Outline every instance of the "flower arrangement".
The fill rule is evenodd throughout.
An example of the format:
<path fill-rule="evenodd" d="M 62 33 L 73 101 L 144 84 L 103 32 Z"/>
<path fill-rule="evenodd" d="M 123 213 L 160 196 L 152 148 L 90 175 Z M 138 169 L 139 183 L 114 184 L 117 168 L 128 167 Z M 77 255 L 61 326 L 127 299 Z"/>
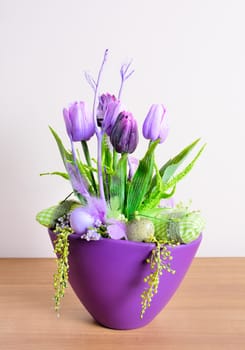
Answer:
<path fill-rule="evenodd" d="M 36 215 L 38 222 L 52 230 L 56 235 L 54 250 L 57 255 L 57 271 L 54 276 L 55 300 L 55 310 L 59 309 L 61 299 L 64 295 L 69 275 L 69 235 L 75 233 L 80 236 L 82 241 L 98 241 L 106 239 L 156 243 L 155 247 L 146 261 L 151 267 L 151 273 L 145 277 L 145 288 L 142 292 L 141 319 L 145 313 L 158 289 L 160 278 L 163 272 L 176 273 L 171 267 L 171 253 L 167 247 L 186 244 L 197 239 L 204 227 L 204 222 L 199 211 L 192 211 L 181 203 L 174 206 L 172 198 L 175 192 L 177 183 L 185 177 L 191 170 L 204 149 L 205 145 L 201 147 L 194 158 L 181 170 L 176 171 L 200 140 L 196 140 L 186 147 L 178 154 L 159 167 L 156 163 L 154 155 L 156 148 L 166 140 L 169 130 L 167 122 L 165 107 L 161 104 L 155 104 L 151 106 L 143 124 L 142 132 L 145 139 L 149 140 L 148 148 L 143 158 L 139 161 L 131 156 L 138 144 L 139 134 L 137 122 L 132 113 L 127 111 L 122 103 L 121 95 L 125 82 L 133 73 L 130 63 L 122 65 L 120 72 L 121 78 L 121 83 L 117 97 L 109 93 L 99 94 L 101 76 L 107 57 L 108 52 L 106 49 L 96 82 L 87 72 L 86 78 L 94 93 L 94 102 L 91 110 L 85 102 L 74 102 L 64 109 L 63 113 L 66 129 L 70 142 L 70 150 L 66 149 L 57 133 L 50 127 L 59 149 L 65 168 L 66 172 L 59 172 L 45 173 L 40 175 L 52 174 L 60 176 L 71 182 L 72 193 L 58 204 L 42 211 Z M 95 136 L 97 140 L 97 159 L 92 158 L 90 152 L 87 141 Z M 76 146 L 80 142 L 84 157 L 82 158 Z M 72 194 L 75 198 L 69 199 Z"/>

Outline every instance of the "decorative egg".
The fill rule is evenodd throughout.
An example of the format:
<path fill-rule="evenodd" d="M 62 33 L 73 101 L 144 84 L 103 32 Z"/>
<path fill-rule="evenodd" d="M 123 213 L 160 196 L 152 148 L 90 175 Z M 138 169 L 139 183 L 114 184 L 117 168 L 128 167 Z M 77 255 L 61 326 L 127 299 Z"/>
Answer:
<path fill-rule="evenodd" d="M 134 241 L 142 242 L 143 241 L 150 241 L 151 239 L 154 235 L 154 226 L 153 222 L 147 219 L 135 219 L 128 223 L 127 228 L 127 236 L 129 240 Z"/>

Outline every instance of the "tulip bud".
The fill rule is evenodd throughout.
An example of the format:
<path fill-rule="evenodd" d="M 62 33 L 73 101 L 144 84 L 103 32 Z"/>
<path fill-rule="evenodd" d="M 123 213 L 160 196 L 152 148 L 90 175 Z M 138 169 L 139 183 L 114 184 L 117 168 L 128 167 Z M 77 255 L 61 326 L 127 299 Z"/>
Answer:
<path fill-rule="evenodd" d="M 111 134 L 112 129 L 120 113 L 123 109 L 123 107 L 120 101 L 118 100 L 114 100 L 116 101 L 111 101 L 107 106 L 107 108 L 104 116 L 104 120 L 102 126 L 103 129 L 109 137 Z"/>
<path fill-rule="evenodd" d="M 87 107 L 85 103 L 81 101 L 82 102 L 75 102 L 70 105 L 68 109 L 63 109 L 63 114 L 66 126 L 66 128 L 69 138 L 73 141 L 86 141 L 90 139 L 94 135 L 95 131 L 95 127 L 93 117 Z"/>
<path fill-rule="evenodd" d="M 97 123 L 99 127 L 101 127 L 104 119 L 105 114 L 107 110 L 108 106 L 111 102 L 115 102 L 116 101 L 116 97 L 115 96 L 108 93 L 104 94 L 102 94 L 99 98 L 99 103 L 97 109 Z"/>
<path fill-rule="evenodd" d="M 136 149 L 138 142 L 138 132 L 137 123 L 132 114 L 124 111 L 120 113 L 111 131 L 110 140 L 115 150 L 119 153 L 132 153 Z"/>
<path fill-rule="evenodd" d="M 155 104 L 153 105 L 152 105 L 145 119 L 143 126 L 143 134 L 145 138 L 154 141 L 158 139 L 160 139 L 160 143 L 164 142 L 168 134 L 169 129 L 166 120 L 165 114 L 166 110 L 162 104 Z"/>

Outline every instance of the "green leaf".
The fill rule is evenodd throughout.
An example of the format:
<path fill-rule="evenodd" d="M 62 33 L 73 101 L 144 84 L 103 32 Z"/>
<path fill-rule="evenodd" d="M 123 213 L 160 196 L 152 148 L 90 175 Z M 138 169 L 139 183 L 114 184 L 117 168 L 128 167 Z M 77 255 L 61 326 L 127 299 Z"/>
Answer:
<path fill-rule="evenodd" d="M 115 173 L 111 176 L 110 189 L 110 195 L 113 199 L 113 197 L 117 197 L 119 201 L 119 208 L 123 214 L 124 210 L 125 200 L 126 185 L 127 175 L 127 155 L 125 152 L 118 161 Z"/>
<path fill-rule="evenodd" d="M 200 138 L 199 138 L 192 143 L 181 151 L 178 155 L 171 159 L 159 170 L 160 174 L 162 177 L 163 182 L 167 182 L 173 175 L 177 169 L 182 163 L 186 157 L 187 157 L 190 152 L 196 145 L 200 140 Z"/>
<path fill-rule="evenodd" d="M 107 169 L 112 169 L 112 165 L 113 161 L 112 157 L 112 153 L 109 146 L 109 139 L 107 135 L 106 134 L 103 136 L 102 145 L 102 160 L 103 168 L 105 167 Z"/>
<path fill-rule="evenodd" d="M 206 144 L 204 144 L 199 151 L 192 161 L 179 173 L 175 176 L 171 178 L 168 182 L 163 184 L 163 188 L 164 192 L 172 188 L 189 173 L 192 169 L 198 158 L 199 158 L 203 151 L 206 146 Z"/>
<path fill-rule="evenodd" d="M 110 218 L 118 219 L 120 216 L 121 215 L 120 206 L 119 198 L 117 197 L 111 197 L 110 200 L 110 205 L 108 207 L 107 213 L 107 217 Z"/>
<path fill-rule="evenodd" d="M 138 167 L 132 179 L 131 183 L 129 183 L 128 192 L 126 212 L 126 216 L 130 219 L 139 208 L 149 188 L 149 184 L 151 183 L 154 167 L 154 153 L 155 149 L 159 142 L 158 140 L 151 143 L 144 157 L 140 162 Z"/>
<path fill-rule="evenodd" d="M 105 134 L 103 135 L 102 144 L 102 161 L 103 177 L 103 181 L 105 193 L 106 200 L 109 200 L 110 198 L 110 192 L 111 176 L 113 172 L 112 163 L 113 165 L 112 153 L 109 146 L 109 139 L 107 135 Z"/>
<path fill-rule="evenodd" d="M 36 220 L 42 225 L 47 227 L 52 228 L 54 227 L 57 219 L 68 213 L 77 207 L 81 205 L 81 204 L 73 200 L 68 200 L 60 202 L 58 205 L 56 205 L 43 210 L 36 215 Z"/>
<path fill-rule="evenodd" d="M 182 163 L 187 156 L 188 156 L 191 151 L 196 145 L 200 140 L 200 138 L 199 138 L 192 143 L 186 147 L 178 154 L 173 158 L 169 159 L 160 169 L 159 172 L 163 182 L 166 183 L 174 174 L 177 169 Z M 156 183 L 157 179 L 155 175 L 154 177 L 150 188 L 150 192 L 156 185 Z"/>
<path fill-rule="evenodd" d="M 51 172 L 41 173 L 40 176 L 52 175 L 56 175 L 60 176 L 65 179 L 69 180 L 69 175 L 67 173 L 55 171 L 56 172 Z"/>
<path fill-rule="evenodd" d="M 60 138 L 56 132 L 55 132 L 53 128 L 49 126 L 49 128 L 55 139 L 59 149 L 65 168 L 66 166 L 67 161 L 72 162 L 73 162 L 72 154 L 66 150 Z"/>

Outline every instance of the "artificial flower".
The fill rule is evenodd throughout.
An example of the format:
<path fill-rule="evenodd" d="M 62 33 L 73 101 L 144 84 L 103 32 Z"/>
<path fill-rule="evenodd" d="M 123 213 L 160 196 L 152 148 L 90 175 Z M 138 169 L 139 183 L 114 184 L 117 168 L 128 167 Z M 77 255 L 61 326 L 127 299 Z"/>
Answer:
<path fill-rule="evenodd" d="M 162 104 L 153 104 L 150 109 L 145 119 L 143 126 L 143 135 L 146 139 L 150 139 L 152 141 L 156 141 L 154 140 L 160 139 L 160 143 L 164 142 L 167 137 L 169 129 L 167 124 L 165 115 L 166 111 L 166 110 Z"/>
<path fill-rule="evenodd" d="M 66 128 L 69 138 L 73 141 L 86 141 L 90 139 L 94 135 L 95 131 L 95 127 L 94 120 L 92 114 L 87 107 L 86 102 L 80 101 L 82 102 L 75 102 L 71 104 L 68 108 L 63 110 L 63 114 L 65 122 Z"/>

